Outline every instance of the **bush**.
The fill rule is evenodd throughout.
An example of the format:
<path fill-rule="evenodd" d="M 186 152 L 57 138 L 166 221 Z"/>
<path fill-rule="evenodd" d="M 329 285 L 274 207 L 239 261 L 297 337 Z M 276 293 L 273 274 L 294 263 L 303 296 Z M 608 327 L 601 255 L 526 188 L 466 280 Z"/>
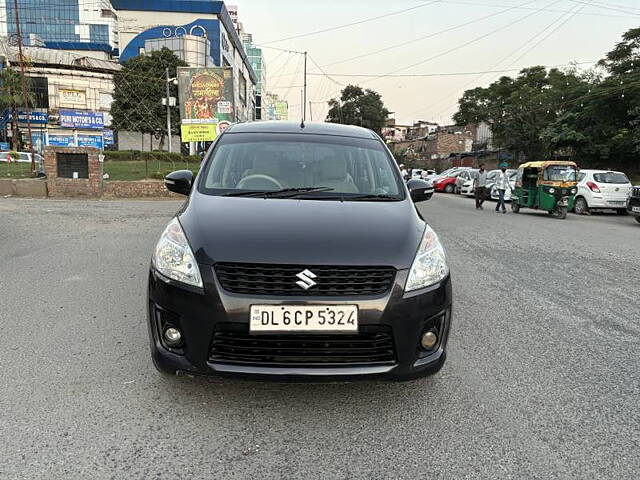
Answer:
<path fill-rule="evenodd" d="M 184 156 L 178 153 L 171 153 L 162 151 L 152 152 L 130 151 L 104 151 L 105 161 L 154 161 L 173 162 L 178 163 L 182 162 L 191 164 L 192 163 L 200 163 L 201 157 L 197 155 L 188 156 Z"/>

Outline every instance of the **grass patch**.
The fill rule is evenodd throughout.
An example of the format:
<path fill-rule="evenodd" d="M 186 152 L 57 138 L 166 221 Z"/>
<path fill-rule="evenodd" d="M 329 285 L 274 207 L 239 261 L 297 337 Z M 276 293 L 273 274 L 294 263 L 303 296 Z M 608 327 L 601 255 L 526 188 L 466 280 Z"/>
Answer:
<path fill-rule="evenodd" d="M 161 180 L 169 173 L 175 170 L 188 169 L 192 171 L 195 175 L 198 171 L 200 166 L 200 162 L 166 161 L 150 160 L 146 162 L 144 160 L 128 161 L 119 160 L 115 161 L 105 160 L 103 172 L 109 174 L 109 180 L 132 180 L 155 179 Z"/>
<path fill-rule="evenodd" d="M 0 162 L 0 178 L 31 178 L 31 164 L 27 162 L 21 163 L 16 163 Z"/>

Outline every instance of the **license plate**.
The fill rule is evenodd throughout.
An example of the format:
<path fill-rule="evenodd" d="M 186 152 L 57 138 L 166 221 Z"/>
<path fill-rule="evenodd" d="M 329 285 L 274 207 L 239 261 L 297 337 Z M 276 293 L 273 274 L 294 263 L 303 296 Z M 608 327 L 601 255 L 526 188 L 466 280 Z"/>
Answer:
<path fill-rule="evenodd" d="M 285 306 L 263 305 L 252 305 L 250 311 L 250 332 L 254 333 L 263 332 L 358 332 L 358 308 L 354 305 L 308 306 Z"/>
<path fill-rule="evenodd" d="M 623 201 L 609 201 L 608 203 L 611 205 L 618 206 L 622 206 L 626 203 Z"/>
<path fill-rule="evenodd" d="M 632 208 L 632 212 L 639 213 L 640 213 L 640 207 L 633 206 Z"/>

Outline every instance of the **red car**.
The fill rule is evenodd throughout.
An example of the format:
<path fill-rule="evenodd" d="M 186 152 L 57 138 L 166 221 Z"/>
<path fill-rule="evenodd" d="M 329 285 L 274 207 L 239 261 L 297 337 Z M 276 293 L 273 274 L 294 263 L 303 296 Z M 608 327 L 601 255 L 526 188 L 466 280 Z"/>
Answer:
<path fill-rule="evenodd" d="M 448 174 L 444 177 L 440 177 L 433 180 L 433 184 L 435 191 L 440 192 L 453 193 L 457 177 L 462 171 L 457 171 Z"/>

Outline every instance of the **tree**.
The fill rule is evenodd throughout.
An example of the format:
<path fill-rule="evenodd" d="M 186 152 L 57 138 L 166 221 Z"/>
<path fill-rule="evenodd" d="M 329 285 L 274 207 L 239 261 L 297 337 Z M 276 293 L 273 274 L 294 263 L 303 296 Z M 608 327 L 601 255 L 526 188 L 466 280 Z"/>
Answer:
<path fill-rule="evenodd" d="M 368 89 L 364 90 L 360 87 L 352 85 L 348 85 L 342 91 L 339 99 L 331 99 L 328 103 L 330 108 L 326 120 L 327 122 L 351 125 L 358 125 L 372 130 L 380 135 L 382 130 L 386 124 L 387 117 L 389 112 L 384 106 L 381 96 L 375 91 Z"/>
<path fill-rule="evenodd" d="M 11 113 L 12 145 L 13 150 L 20 150 L 20 138 L 18 126 L 18 106 L 23 107 L 28 113 L 30 110 L 29 105 L 24 105 L 24 99 L 21 73 L 11 68 L 5 68 L 0 71 L 0 112 L 9 109 Z M 25 77 L 27 92 L 27 100 L 28 104 L 34 104 L 34 97 L 30 89 L 30 81 L 29 77 Z"/>
<path fill-rule="evenodd" d="M 184 61 L 180 60 L 172 51 L 165 47 L 148 55 L 141 55 L 130 59 L 124 62 L 122 70 L 114 74 L 114 101 L 111 108 L 113 120 L 112 124 L 116 130 L 128 130 L 151 134 L 160 134 L 163 142 L 168 133 L 166 125 L 166 106 L 162 105 L 162 100 L 166 95 L 166 68 L 169 68 L 169 76 L 175 79 L 177 66 L 188 66 Z M 179 109 L 171 106 L 172 132 L 178 131 L 180 123 Z M 170 83 L 170 95 L 177 98 L 177 86 Z"/>

